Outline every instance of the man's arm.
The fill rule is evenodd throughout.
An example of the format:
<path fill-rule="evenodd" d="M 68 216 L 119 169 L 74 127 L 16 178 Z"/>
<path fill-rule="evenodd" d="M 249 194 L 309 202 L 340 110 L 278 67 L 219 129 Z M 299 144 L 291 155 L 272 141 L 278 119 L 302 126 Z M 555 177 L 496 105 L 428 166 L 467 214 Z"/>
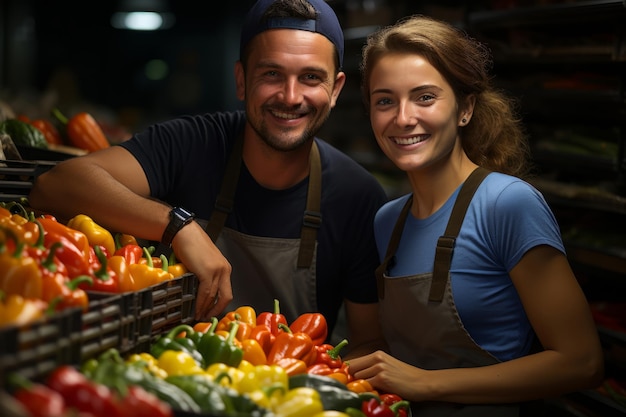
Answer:
<path fill-rule="evenodd" d="M 29 203 L 33 208 L 56 216 L 61 220 L 68 220 L 78 214 L 86 214 L 99 224 L 109 230 L 126 233 L 145 240 L 160 241 L 170 219 L 171 206 L 151 198 L 147 179 L 138 161 L 124 148 L 116 146 L 62 162 L 51 170 L 38 177 L 29 196 Z M 196 303 L 196 319 L 206 320 L 222 311 L 232 299 L 230 280 L 231 266 L 201 227 L 193 221 L 177 233 L 172 242 L 172 248 L 177 258 L 192 272 L 196 274 L 199 280 L 198 297 Z M 215 304 L 214 301 L 218 292 L 220 296 Z"/>

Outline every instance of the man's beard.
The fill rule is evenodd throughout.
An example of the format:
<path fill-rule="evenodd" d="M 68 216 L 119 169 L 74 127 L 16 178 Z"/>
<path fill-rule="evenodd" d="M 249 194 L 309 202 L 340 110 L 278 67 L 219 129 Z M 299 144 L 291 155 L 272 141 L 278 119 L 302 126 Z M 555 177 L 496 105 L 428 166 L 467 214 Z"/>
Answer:
<path fill-rule="evenodd" d="M 284 141 L 281 137 L 270 134 L 263 120 L 258 125 L 250 123 L 253 129 L 262 140 L 267 145 L 274 150 L 281 152 L 289 152 L 298 149 L 302 146 L 310 141 L 317 133 L 328 119 L 330 115 L 330 111 L 327 111 L 323 118 L 316 121 L 316 122 L 313 126 L 307 125 L 303 133 L 295 140 Z M 287 134 L 292 129 L 288 128 L 284 130 Z"/>

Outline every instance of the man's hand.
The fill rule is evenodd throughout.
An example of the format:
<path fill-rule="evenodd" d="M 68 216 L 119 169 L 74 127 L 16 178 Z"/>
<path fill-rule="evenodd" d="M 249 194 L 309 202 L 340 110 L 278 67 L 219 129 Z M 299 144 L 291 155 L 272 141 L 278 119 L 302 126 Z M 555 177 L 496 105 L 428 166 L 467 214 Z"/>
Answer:
<path fill-rule="evenodd" d="M 183 263 L 189 271 L 194 273 L 199 278 L 199 287 L 197 292 L 195 318 L 200 321 L 208 321 L 222 312 L 233 299 L 232 289 L 230 280 L 232 267 L 199 224 L 192 222 L 177 233 L 172 242 L 172 247 L 177 259 Z"/>

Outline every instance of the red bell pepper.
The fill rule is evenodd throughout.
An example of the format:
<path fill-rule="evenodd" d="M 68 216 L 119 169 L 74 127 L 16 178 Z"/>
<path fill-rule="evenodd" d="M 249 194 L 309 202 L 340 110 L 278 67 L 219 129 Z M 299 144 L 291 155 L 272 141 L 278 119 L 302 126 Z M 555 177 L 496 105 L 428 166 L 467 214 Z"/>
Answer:
<path fill-rule="evenodd" d="M 127 414 L 118 406 L 114 393 L 106 386 L 92 382 L 75 368 L 69 365 L 61 365 L 54 370 L 47 378 L 46 383 L 50 388 L 60 393 L 63 397 L 67 407 L 72 407 L 81 412 L 93 414 L 95 416 L 122 417 Z"/>
<path fill-rule="evenodd" d="M 110 144 L 100 126 L 90 113 L 84 112 L 79 112 L 69 119 L 57 109 L 53 109 L 53 115 L 65 126 L 68 138 L 72 145 L 78 148 L 91 152 L 102 149 L 109 148 Z"/>
<path fill-rule="evenodd" d="M 30 417 L 62 417 L 66 415 L 66 408 L 64 398 L 56 391 L 43 384 L 33 382 L 16 374 L 9 375 L 9 383 L 13 392 L 14 397 L 28 412 Z"/>
<path fill-rule="evenodd" d="M 276 336 L 283 331 L 279 328 L 279 324 L 287 325 L 287 321 L 284 315 L 280 313 L 279 302 L 277 299 L 274 299 L 274 308 L 273 312 L 263 312 L 257 315 L 256 325 L 265 325 L 269 328 L 271 333 Z"/>
<path fill-rule="evenodd" d="M 117 249 L 114 253 L 115 256 L 123 256 L 128 264 L 132 264 L 139 263 L 143 256 L 144 252 L 142 247 L 136 244 L 127 244 Z"/>
<path fill-rule="evenodd" d="M 92 285 L 81 284 L 81 289 L 101 292 L 116 293 L 120 292 L 118 277 L 115 271 L 109 268 L 107 258 L 103 250 L 98 244 L 90 248 L 92 250 L 97 258 L 99 263 L 99 267 L 93 270 L 91 275 L 93 279 Z"/>
<path fill-rule="evenodd" d="M 136 385 L 129 385 L 127 391 L 127 393 L 120 403 L 120 407 L 127 412 L 126 416 L 139 417 L 173 417 L 174 415 L 172 408 L 168 404 L 161 400 L 155 395 Z"/>
<path fill-rule="evenodd" d="M 81 275 L 89 275 L 91 271 L 90 264 L 90 247 L 86 235 L 79 231 L 70 228 L 60 223 L 54 218 L 50 216 L 45 216 L 38 219 L 44 229 L 44 245 L 49 248 L 54 242 L 60 242 L 64 245 L 59 250 L 57 254 L 58 258 L 65 264 L 68 270 L 68 275 L 72 278 Z"/>
<path fill-rule="evenodd" d="M 331 368 L 340 368 L 343 362 L 339 354 L 342 348 L 348 344 L 347 338 L 343 340 L 335 346 L 328 344 L 324 344 L 316 346 L 317 356 L 316 363 L 320 363 L 327 364 Z"/>
<path fill-rule="evenodd" d="M 315 346 L 320 345 L 325 342 L 328 335 L 328 328 L 326 320 L 323 314 L 319 313 L 304 313 L 299 316 L 293 321 L 289 327 L 294 332 L 301 332 L 309 334 Z"/>
<path fill-rule="evenodd" d="M 249 338 L 256 340 L 259 343 L 266 355 L 269 353 L 276 338 L 276 336 L 272 333 L 267 325 L 260 324 L 252 328 Z"/>
<path fill-rule="evenodd" d="M 307 367 L 311 365 L 315 362 L 317 353 L 314 346 L 311 338 L 308 334 L 300 332 L 294 333 L 285 324 L 279 324 L 283 331 L 277 336 L 271 348 L 267 358 L 268 364 L 274 364 L 282 358 L 293 358 L 303 360 Z"/>
<path fill-rule="evenodd" d="M 42 132 L 48 144 L 59 145 L 63 145 L 63 140 L 61 135 L 56 127 L 49 121 L 45 119 L 37 119 L 29 122 L 29 123 Z"/>

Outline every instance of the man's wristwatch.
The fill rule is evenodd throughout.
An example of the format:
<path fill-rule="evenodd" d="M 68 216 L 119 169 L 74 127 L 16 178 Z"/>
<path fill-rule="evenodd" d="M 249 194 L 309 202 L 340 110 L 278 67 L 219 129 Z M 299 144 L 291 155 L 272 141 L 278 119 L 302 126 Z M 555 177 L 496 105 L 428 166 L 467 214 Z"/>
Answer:
<path fill-rule="evenodd" d="M 161 243 L 169 247 L 170 247 L 173 239 L 176 234 L 186 225 L 195 219 L 195 214 L 184 209 L 179 207 L 174 207 L 170 212 L 170 221 L 168 225 L 165 230 L 161 239 Z"/>

